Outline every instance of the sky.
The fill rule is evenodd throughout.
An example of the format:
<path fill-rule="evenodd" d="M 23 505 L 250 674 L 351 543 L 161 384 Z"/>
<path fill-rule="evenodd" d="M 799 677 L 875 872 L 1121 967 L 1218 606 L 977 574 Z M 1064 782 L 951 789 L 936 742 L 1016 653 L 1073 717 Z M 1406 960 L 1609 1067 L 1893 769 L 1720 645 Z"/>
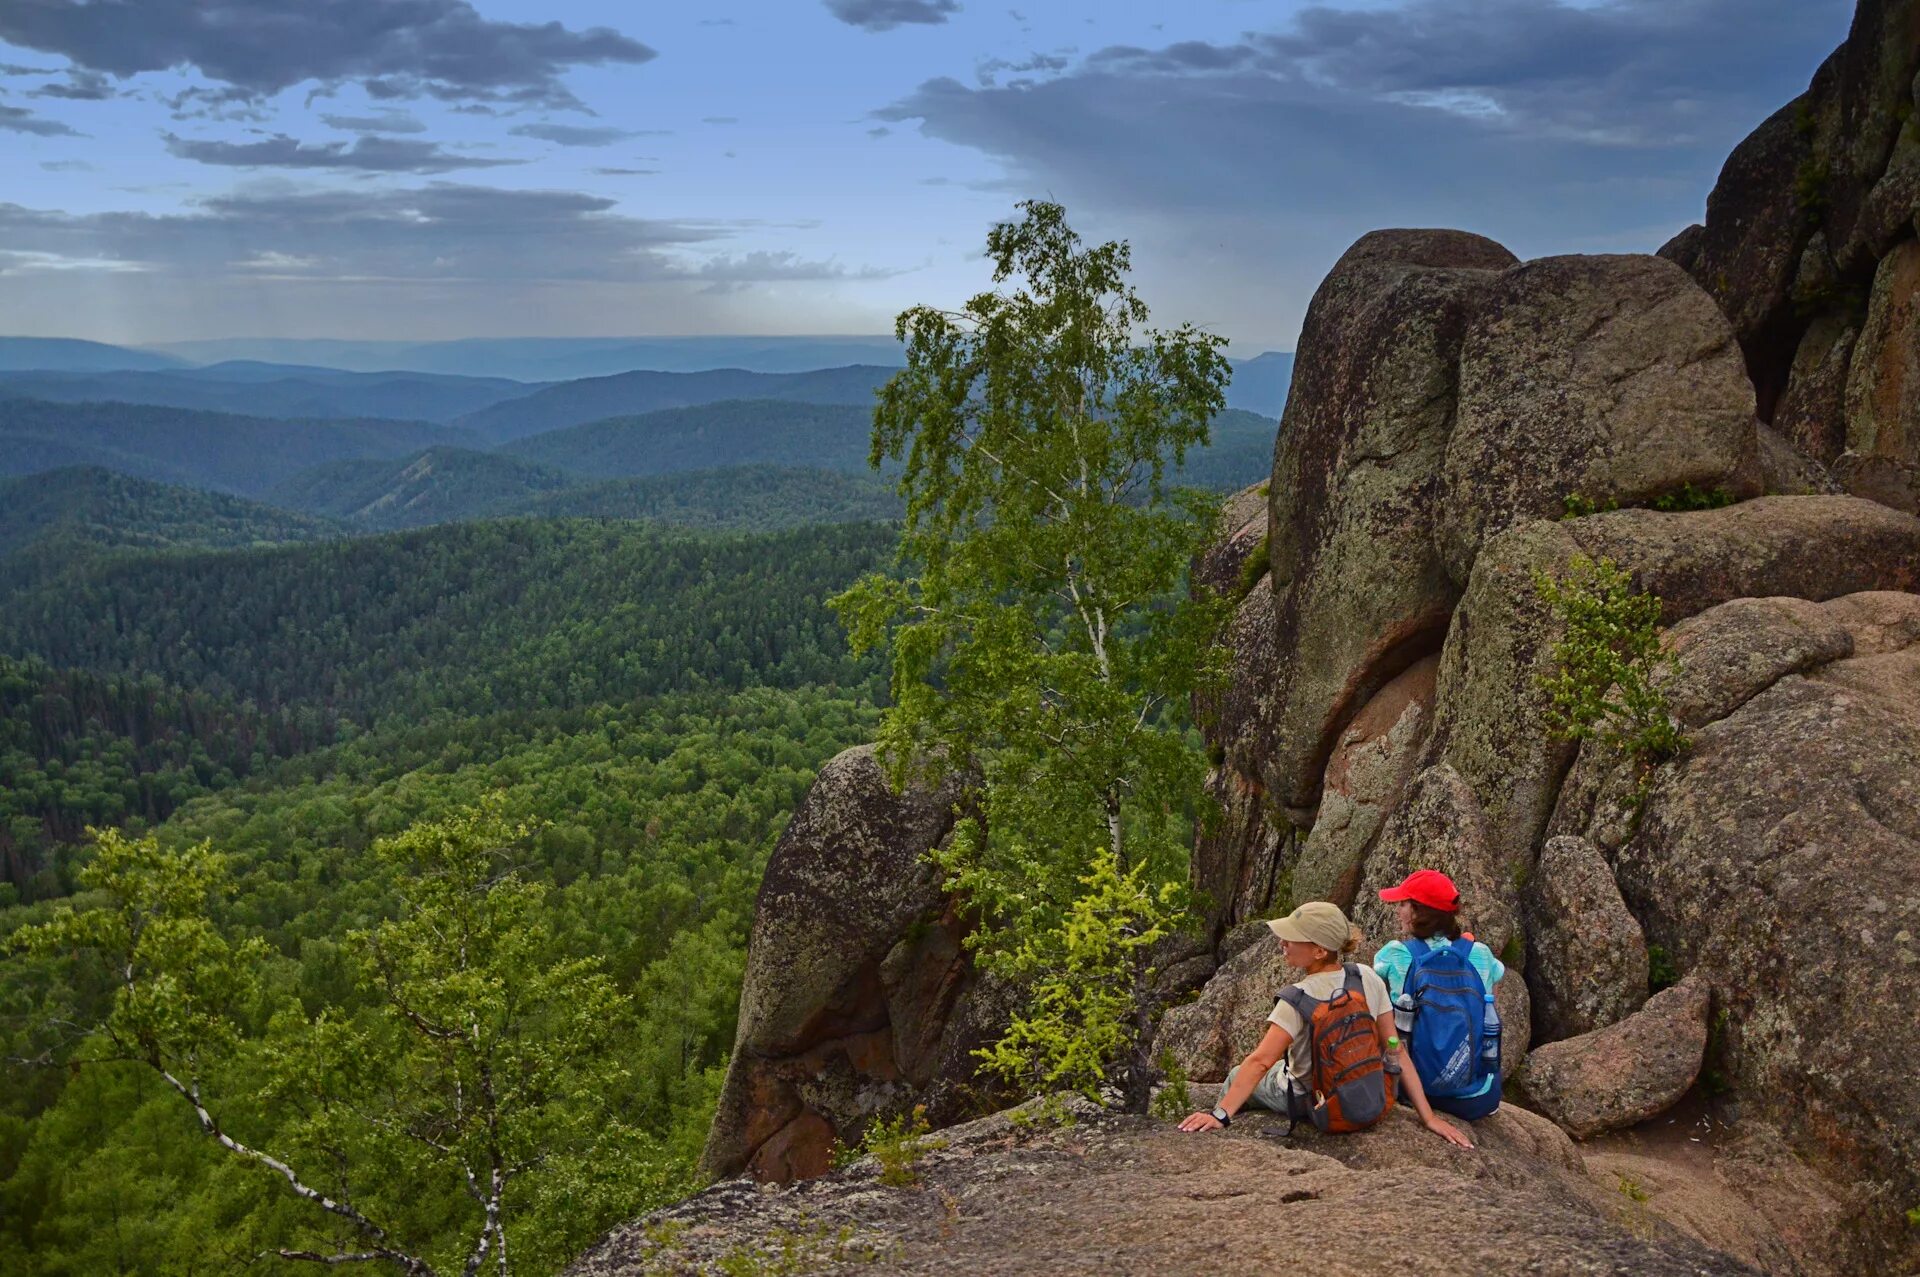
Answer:
<path fill-rule="evenodd" d="M 1348 243 L 1377 226 L 1455 226 L 1494 236 L 1523 257 L 1572 252 L 1648 252 L 1695 219 L 1729 149 L 1801 90 L 1851 20 L 1846 0 L 1371 0 L 1330 5 L 1269 1 L 718 0 L 674 5 L 588 0 L 0 0 L 0 333 L 139 343 L 244 336 L 446 339 L 474 336 L 878 333 L 914 303 L 954 307 L 991 282 L 983 252 L 987 230 L 1027 197 L 1059 200 L 1083 236 L 1131 242 L 1137 285 L 1159 325 L 1190 321 L 1232 339 L 1235 356 L 1292 347 L 1314 287 Z"/>

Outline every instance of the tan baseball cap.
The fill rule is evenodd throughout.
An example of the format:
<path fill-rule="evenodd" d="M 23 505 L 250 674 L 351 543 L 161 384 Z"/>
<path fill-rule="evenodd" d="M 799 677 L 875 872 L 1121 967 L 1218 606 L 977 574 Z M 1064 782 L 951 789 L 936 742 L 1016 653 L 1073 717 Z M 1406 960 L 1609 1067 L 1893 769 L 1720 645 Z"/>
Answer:
<path fill-rule="evenodd" d="M 1280 940 L 1309 942 L 1338 954 L 1348 943 L 1351 933 L 1349 921 L 1340 908 L 1329 902 L 1317 901 L 1302 904 L 1284 918 L 1270 920 L 1267 925 Z"/>

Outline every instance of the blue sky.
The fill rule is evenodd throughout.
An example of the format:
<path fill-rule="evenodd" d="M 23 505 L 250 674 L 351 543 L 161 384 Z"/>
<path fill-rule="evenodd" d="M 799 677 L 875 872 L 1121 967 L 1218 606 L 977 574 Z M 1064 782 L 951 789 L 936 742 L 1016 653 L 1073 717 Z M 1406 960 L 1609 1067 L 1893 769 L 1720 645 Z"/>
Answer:
<path fill-rule="evenodd" d="M 1802 88 L 1852 16 L 1843 0 L 1406 0 L 1400 3 L 980 3 L 975 0 L 801 0 L 668 6 L 576 0 L 0 0 L 0 332 L 134 342 L 251 335 L 437 339 L 467 336 L 878 332 L 910 303 L 956 304 L 988 281 L 980 255 L 987 227 L 1026 195 L 1059 198 L 1084 234 L 1133 242 L 1138 283 L 1160 322 L 1195 321 L 1232 338 L 1236 355 L 1291 347 L 1313 286 L 1347 243 L 1377 225 L 1453 225 L 1492 234 L 1521 254 L 1651 250 L 1698 215 L 1726 151 Z"/>

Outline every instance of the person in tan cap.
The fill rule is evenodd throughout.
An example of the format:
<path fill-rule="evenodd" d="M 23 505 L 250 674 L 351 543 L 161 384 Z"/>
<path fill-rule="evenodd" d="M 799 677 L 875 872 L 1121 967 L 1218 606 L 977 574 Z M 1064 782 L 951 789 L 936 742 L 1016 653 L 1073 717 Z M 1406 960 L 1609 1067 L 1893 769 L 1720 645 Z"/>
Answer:
<path fill-rule="evenodd" d="M 1182 1131 L 1194 1132 L 1224 1129 L 1242 1108 L 1251 1105 L 1303 1119 L 1318 1098 L 1314 1084 L 1314 1044 L 1302 1009 L 1332 1002 L 1344 988 L 1355 990 L 1364 998 L 1364 1013 L 1373 1023 L 1379 1054 L 1389 1074 L 1399 1066 L 1400 1044 L 1395 1034 L 1392 1005 L 1385 982 L 1371 967 L 1348 961 L 1362 938 L 1339 907 L 1329 902 L 1308 902 L 1268 924 L 1281 943 L 1286 963 L 1304 974 L 1277 998 L 1263 1038 L 1228 1076 L 1221 1099 L 1211 1111 L 1194 1112 L 1179 1124 Z M 1431 1116 L 1424 1123 L 1439 1136 L 1465 1148 L 1472 1142 L 1456 1127 Z M 1416 1093 L 1420 1082 L 1408 1072 L 1401 1079 Z"/>

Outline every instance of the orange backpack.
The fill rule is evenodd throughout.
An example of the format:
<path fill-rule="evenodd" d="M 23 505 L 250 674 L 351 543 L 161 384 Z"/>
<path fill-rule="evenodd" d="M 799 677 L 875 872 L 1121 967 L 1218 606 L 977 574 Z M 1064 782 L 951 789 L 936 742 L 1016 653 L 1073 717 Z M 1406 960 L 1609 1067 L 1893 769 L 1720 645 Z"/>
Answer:
<path fill-rule="evenodd" d="M 1314 998 L 1298 985 L 1289 985 L 1278 994 L 1305 1022 L 1311 1068 L 1306 1094 L 1288 1086 L 1288 1116 L 1293 1124 L 1309 1120 L 1324 1133 L 1343 1133 L 1364 1129 L 1377 1123 L 1394 1103 L 1394 1092 L 1380 1047 L 1375 1017 L 1369 1011 L 1359 966 L 1344 964 L 1344 984 L 1325 1000 Z"/>

